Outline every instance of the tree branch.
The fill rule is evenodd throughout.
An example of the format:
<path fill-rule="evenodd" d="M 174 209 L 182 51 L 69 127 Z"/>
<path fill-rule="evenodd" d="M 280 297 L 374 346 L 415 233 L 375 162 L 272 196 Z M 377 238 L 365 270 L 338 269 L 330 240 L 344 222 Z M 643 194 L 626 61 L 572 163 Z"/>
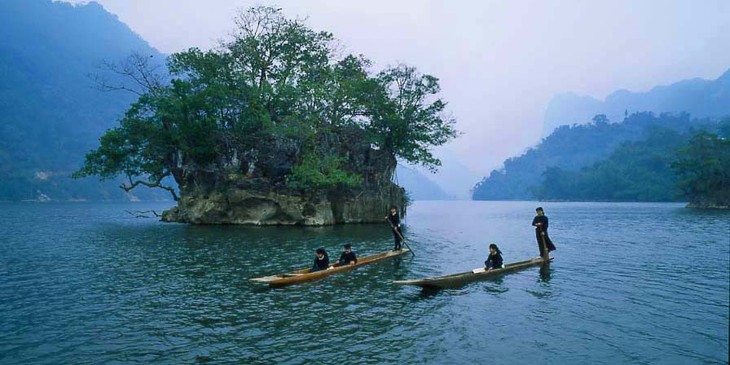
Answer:
<path fill-rule="evenodd" d="M 137 218 L 152 218 L 148 216 L 147 217 L 146 213 L 151 213 L 156 217 L 161 217 L 161 215 L 154 210 L 140 211 L 135 211 L 133 212 L 128 210 L 124 210 L 129 214 L 134 216 Z"/>
<path fill-rule="evenodd" d="M 139 180 L 133 181 L 132 176 L 128 174 L 129 185 L 124 183 L 120 184 L 120 188 L 121 188 L 126 192 L 128 192 L 140 185 L 143 185 L 152 188 L 160 188 L 169 192 L 172 196 L 174 201 L 179 201 L 179 198 L 175 191 L 174 187 L 166 186 L 161 184 L 162 179 L 170 175 L 170 172 L 166 172 L 165 174 L 158 176 L 157 180 L 153 182 L 148 182 L 143 180 Z"/>

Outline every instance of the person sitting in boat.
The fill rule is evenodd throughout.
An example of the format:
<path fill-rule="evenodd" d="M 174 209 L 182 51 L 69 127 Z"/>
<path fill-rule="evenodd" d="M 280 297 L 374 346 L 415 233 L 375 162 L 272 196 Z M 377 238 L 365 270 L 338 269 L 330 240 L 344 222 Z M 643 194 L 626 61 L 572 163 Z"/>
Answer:
<path fill-rule="evenodd" d="M 487 260 L 485 262 L 486 270 L 489 271 L 495 269 L 504 268 L 503 262 L 502 253 L 500 249 L 498 248 L 496 244 L 490 244 L 489 249 L 490 253 Z"/>
<path fill-rule="evenodd" d="M 352 252 L 351 244 L 345 244 L 344 247 L 344 251 L 341 255 L 338 261 L 340 265 L 353 265 L 357 263 L 357 259 L 356 254 L 353 250 Z"/>
<path fill-rule="evenodd" d="M 322 270 L 327 270 L 329 267 L 329 258 L 327 253 L 324 248 L 318 248 L 316 251 L 316 257 L 314 258 L 314 262 L 310 272 L 314 272 Z"/>

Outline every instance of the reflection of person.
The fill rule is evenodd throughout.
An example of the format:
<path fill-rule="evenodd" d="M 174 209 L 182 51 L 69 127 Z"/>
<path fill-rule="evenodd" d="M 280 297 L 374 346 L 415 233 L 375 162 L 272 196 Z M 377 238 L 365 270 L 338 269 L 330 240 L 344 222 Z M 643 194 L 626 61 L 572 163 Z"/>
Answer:
<path fill-rule="evenodd" d="M 401 250 L 401 243 L 403 239 L 402 232 L 400 226 L 400 218 L 396 206 L 391 206 L 389 214 L 384 218 L 389 221 L 393 231 L 395 245 L 394 243 L 394 250 Z"/>
<path fill-rule="evenodd" d="M 309 272 L 313 272 L 328 269 L 329 265 L 329 258 L 324 248 L 319 248 L 316 250 L 316 254 L 312 268 Z"/>
<path fill-rule="evenodd" d="M 490 244 L 489 249 L 490 253 L 487 260 L 485 262 L 485 266 L 487 271 L 495 269 L 504 268 L 503 262 L 502 253 L 499 249 L 496 244 Z"/>
<path fill-rule="evenodd" d="M 548 234 L 548 225 L 549 227 L 548 217 L 545 215 L 542 206 L 535 209 L 537 214 L 533 219 L 532 224 L 535 228 L 536 232 L 536 238 L 540 253 L 541 257 L 546 258 L 548 257 L 550 251 L 556 250 L 556 248 L 552 242 Z M 547 252 L 543 251 L 547 248 Z"/>
<path fill-rule="evenodd" d="M 357 263 L 357 259 L 356 254 L 351 248 L 351 244 L 345 244 L 344 247 L 344 251 L 341 255 L 338 261 L 340 265 L 353 265 Z"/>

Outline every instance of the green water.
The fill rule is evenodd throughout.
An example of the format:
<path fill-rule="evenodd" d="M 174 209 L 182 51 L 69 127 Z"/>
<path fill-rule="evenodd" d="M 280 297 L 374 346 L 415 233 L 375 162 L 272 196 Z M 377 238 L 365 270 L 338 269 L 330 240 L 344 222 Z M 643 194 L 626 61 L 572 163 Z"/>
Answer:
<path fill-rule="evenodd" d="M 309 266 L 315 249 L 323 245 L 336 258 L 343 243 L 351 243 L 361 256 L 393 248 L 388 225 L 358 225 L 317 228 L 279 227 L 186 226 L 133 217 L 124 210 L 164 209 L 165 203 L 110 204 L 0 204 L 0 364 L 226 363 L 261 364 L 363 363 L 450 364 L 484 363 L 493 358 L 497 363 L 638 364 L 690 364 L 727 363 L 730 281 L 730 212 L 688 210 L 677 204 L 542 203 L 551 221 L 551 236 L 558 247 L 548 273 L 535 268 L 457 289 L 434 292 L 393 285 L 391 281 L 464 271 L 480 266 L 486 257 L 488 243 L 497 242 L 509 263 L 538 255 L 531 223 L 536 202 L 417 202 L 408 209 L 405 234 L 416 254 L 368 266 L 309 283 L 274 290 L 251 282 L 247 279 Z"/>

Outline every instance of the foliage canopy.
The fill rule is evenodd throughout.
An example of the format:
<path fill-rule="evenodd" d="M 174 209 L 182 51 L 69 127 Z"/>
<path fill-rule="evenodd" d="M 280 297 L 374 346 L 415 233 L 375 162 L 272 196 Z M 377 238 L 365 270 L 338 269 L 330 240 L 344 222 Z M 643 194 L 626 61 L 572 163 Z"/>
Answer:
<path fill-rule="evenodd" d="M 692 137 L 688 144 L 680 150 L 675 160 L 671 165 L 679 177 L 678 185 L 691 204 L 697 206 L 730 206 L 730 139 L 713 133 L 702 131 Z M 726 134 L 730 125 L 730 118 L 722 123 L 720 130 L 721 135 Z"/>
<path fill-rule="evenodd" d="M 146 90 L 126 113 L 119 126 L 107 132 L 101 139 L 101 146 L 87 155 L 85 164 L 76 176 L 96 175 L 105 178 L 123 174 L 129 178 L 128 190 L 139 184 L 160 186 L 165 177 L 173 176 L 178 183 L 185 183 L 192 171 L 227 170 L 254 178 L 258 177 L 297 189 L 355 186 L 368 179 L 369 167 L 362 157 L 376 152 L 390 158 L 380 173 L 389 181 L 397 158 L 434 169 L 441 163 L 430 153 L 430 147 L 445 143 L 457 135 L 452 120 L 444 115 L 446 103 L 438 97 L 438 81 L 434 76 L 420 74 L 412 67 L 400 65 L 372 74 L 369 70 L 371 64 L 364 56 L 347 55 L 339 58 L 333 34 L 310 30 L 300 19 L 286 19 L 278 8 L 256 7 L 240 13 L 236 19 L 237 30 L 233 38 L 216 50 L 204 51 L 195 48 L 169 56 L 170 81 L 146 83 Z M 137 80 L 147 80 L 143 67 Z"/>

